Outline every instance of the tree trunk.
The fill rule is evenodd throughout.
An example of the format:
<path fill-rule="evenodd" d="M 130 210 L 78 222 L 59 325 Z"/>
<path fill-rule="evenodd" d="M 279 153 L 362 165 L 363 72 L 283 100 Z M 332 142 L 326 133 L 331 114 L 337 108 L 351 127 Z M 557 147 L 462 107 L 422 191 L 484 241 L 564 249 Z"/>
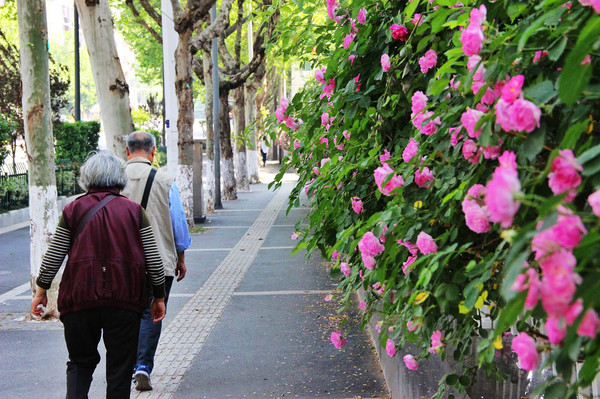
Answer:
<path fill-rule="evenodd" d="M 211 64 L 211 54 L 205 51 L 203 55 L 203 65 L 205 88 L 205 107 L 207 131 L 207 147 L 206 151 L 207 155 L 207 167 L 205 173 L 206 180 L 204 183 L 205 191 L 205 214 L 214 214 L 215 188 L 214 150 L 213 113 L 213 90 Z"/>
<path fill-rule="evenodd" d="M 235 137 L 237 162 L 235 166 L 236 170 L 235 174 L 237 187 L 240 190 L 245 191 L 249 191 L 246 145 L 246 138 L 244 137 L 244 133 L 246 125 L 245 116 L 245 105 L 244 86 L 234 90 L 234 115 L 236 131 Z"/>
<path fill-rule="evenodd" d="M 101 116 L 108 150 L 126 160 L 124 137 L 134 130 L 129 101 L 129 91 L 118 55 L 114 38 L 113 24 L 107 0 L 75 0 L 91 63 L 92 70 L 101 112 Z"/>
<path fill-rule="evenodd" d="M 259 183 L 259 168 L 256 133 L 253 130 L 248 139 L 249 146 L 247 148 L 247 166 L 249 183 L 254 184 Z M 256 106 L 255 100 L 256 94 L 256 89 L 253 84 L 251 84 L 246 86 L 245 108 L 246 114 L 246 121 L 247 125 L 251 125 L 255 118 L 256 112 L 255 108 Z"/>
<path fill-rule="evenodd" d="M 176 179 L 180 194 L 188 225 L 191 230 L 194 226 L 193 213 L 193 125 L 194 119 L 192 77 L 192 57 L 189 47 L 190 39 L 193 31 L 189 30 L 179 34 L 179 40 L 175 55 L 176 64 L 175 65 L 175 85 L 178 103 L 178 119 L 177 123 L 178 133 L 178 171 Z"/>
<path fill-rule="evenodd" d="M 38 276 L 42 258 L 47 249 L 58 221 L 56 180 L 54 169 L 54 152 L 51 117 L 48 46 L 45 0 L 18 0 L 18 13 L 23 109 L 25 136 L 29 163 L 29 203 L 31 243 L 30 248 L 31 287 L 34 292 L 36 288 L 35 280 Z M 60 277 L 57 277 L 48 293 L 48 310 L 50 314 L 56 313 L 56 302 Z"/>
<path fill-rule="evenodd" d="M 221 151 L 221 163 L 222 167 L 221 172 L 221 179 L 223 188 L 222 197 L 225 200 L 237 200 L 237 191 L 234 173 L 233 152 L 231 142 L 231 130 L 229 118 L 228 90 L 219 90 L 220 105 L 221 139 L 220 145 Z"/>

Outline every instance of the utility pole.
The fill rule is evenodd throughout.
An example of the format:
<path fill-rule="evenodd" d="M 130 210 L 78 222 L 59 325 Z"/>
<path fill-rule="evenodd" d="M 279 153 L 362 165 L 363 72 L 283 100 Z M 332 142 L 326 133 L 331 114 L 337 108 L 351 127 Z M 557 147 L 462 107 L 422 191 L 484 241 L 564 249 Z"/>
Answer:
<path fill-rule="evenodd" d="M 214 209 L 223 209 L 221 198 L 220 169 L 220 130 L 219 83 L 218 48 L 218 38 L 214 37 L 212 41 L 212 58 L 213 98 L 213 119 L 214 129 L 213 127 L 214 157 L 215 185 L 215 196 Z M 215 22 L 217 12 L 215 3 L 212 7 L 210 13 L 211 23 Z"/>
<path fill-rule="evenodd" d="M 79 51 L 80 47 L 79 36 L 79 18 L 77 8 L 74 4 L 74 64 L 75 91 L 74 108 L 74 117 L 75 121 L 81 121 L 81 108 L 80 79 L 80 55 Z"/>
<path fill-rule="evenodd" d="M 175 29 L 174 25 L 172 4 L 170 0 L 161 0 L 162 22 L 163 48 L 163 79 L 164 101 L 164 113 L 167 156 L 167 170 L 171 176 L 177 176 L 178 172 L 178 134 L 177 127 L 178 109 L 175 85 L 175 56 L 174 54 L 178 44 L 178 35 Z"/>

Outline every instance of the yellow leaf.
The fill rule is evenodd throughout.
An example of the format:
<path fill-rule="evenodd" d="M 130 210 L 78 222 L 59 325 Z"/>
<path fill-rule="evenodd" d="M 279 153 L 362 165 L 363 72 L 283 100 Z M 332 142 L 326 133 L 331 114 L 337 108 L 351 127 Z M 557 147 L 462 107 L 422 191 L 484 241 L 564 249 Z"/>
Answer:
<path fill-rule="evenodd" d="M 459 304 L 459 313 L 463 314 L 467 314 L 469 313 L 469 309 L 464 305 L 464 301 L 461 301 Z"/>
<path fill-rule="evenodd" d="M 421 208 L 423 205 L 422 201 L 416 201 L 414 204 L 414 208 L 415 210 Z"/>
<path fill-rule="evenodd" d="M 501 336 L 499 336 L 494 340 L 493 345 L 494 347 L 499 350 L 503 348 L 503 346 Z"/>
<path fill-rule="evenodd" d="M 429 296 L 429 292 L 427 291 L 426 291 L 419 293 L 415 298 L 415 304 L 419 305 L 420 304 L 424 302 L 428 297 Z"/>
<path fill-rule="evenodd" d="M 480 309 L 484 304 L 485 300 L 486 300 L 488 295 L 488 290 L 484 291 L 483 292 L 478 298 L 474 306 L 476 309 Z"/>

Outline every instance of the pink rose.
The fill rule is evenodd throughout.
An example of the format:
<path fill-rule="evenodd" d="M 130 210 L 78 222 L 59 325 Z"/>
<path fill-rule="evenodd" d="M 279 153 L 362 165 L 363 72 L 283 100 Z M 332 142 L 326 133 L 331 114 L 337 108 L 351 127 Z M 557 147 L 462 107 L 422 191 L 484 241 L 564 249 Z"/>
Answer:
<path fill-rule="evenodd" d="M 384 153 L 379 156 L 379 159 L 381 163 L 383 163 L 390 159 L 391 155 L 389 151 L 386 149 L 384 149 Z"/>
<path fill-rule="evenodd" d="M 578 163 L 572 151 L 567 149 L 567 150 L 559 150 L 559 156 L 555 157 L 552 163 L 551 172 L 548 176 L 550 188 L 554 194 L 560 194 L 569 190 L 569 193 L 565 199 L 568 202 L 572 201 L 576 194 L 576 188 L 581 184 L 581 177 L 578 173 L 582 171 L 582 167 Z"/>
<path fill-rule="evenodd" d="M 487 12 L 486 6 L 482 5 L 478 8 L 473 8 L 470 13 L 470 25 L 477 26 L 481 26 L 485 20 Z"/>
<path fill-rule="evenodd" d="M 387 72 L 390 69 L 391 65 L 390 61 L 389 56 L 388 54 L 383 54 L 380 61 L 382 66 L 383 70 Z"/>
<path fill-rule="evenodd" d="M 452 127 L 448 129 L 449 133 L 451 136 L 451 143 L 452 147 L 455 147 L 458 143 L 459 141 L 462 137 L 462 135 L 459 136 L 461 128 L 462 127 Z"/>
<path fill-rule="evenodd" d="M 482 207 L 478 206 L 471 206 L 465 213 L 465 221 L 468 228 L 474 232 L 481 234 L 490 231 L 491 227 L 487 216 L 485 211 Z"/>
<path fill-rule="evenodd" d="M 486 195 L 484 201 L 490 216 L 490 221 L 495 222 L 499 222 L 503 228 L 507 228 L 511 226 L 513 221 L 514 216 L 519 209 L 520 203 L 514 199 L 514 196 L 520 192 L 521 187 L 516 168 L 501 165 L 495 169 L 492 179 L 486 184 Z"/>
<path fill-rule="evenodd" d="M 339 256 L 339 254 L 337 250 L 333 250 L 335 251 L 332 254 L 332 259 L 337 259 Z"/>
<path fill-rule="evenodd" d="M 437 53 L 433 50 L 431 49 L 426 52 L 424 56 L 419 59 L 419 63 L 421 70 L 421 72 L 425 74 L 426 73 L 432 68 L 436 66 L 437 62 Z"/>
<path fill-rule="evenodd" d="M 598 190 L 588 196 L 588 202 L 591 207 L 593 212 L 596 216 L 600 216 L 600 190 Z"/>
<path fill-rule="evenodd" d="M 574 323 L 574 322 L 583 310 L 583 302 L 581 298 L 580 298 L 571 304 L 565 315 L 565 319 L 568 325 L 570 325 Z"/>
<path fill-rule="evenodd" d="M 363 212 L 363 204 L 359 197 L 353 197 L 352 200 L 352 208 L 355 213 L 359 214 Z"/>
<path fill-rule="evenodd" d="M 428 136 L 435 134 L 437 131 L 437 126 L 441 125 L 441 121 L 440 117 L 435 117 L 437 118 L 432 119 L 424 126 L 421 124 L 419 128 L 421 134 Z M 435 114 L 431 111 L 428 111 L 421 115 L 423 115 L 423 120 L 430 118 Z"/>
<path fill-rule="evenodd" d="M 340 349 L 346 344 L 347 340 L 343 338 L 340 331 L 336 331 L 331 333 L 331 337 L 330 338 L 335 348 Z"/>
<path fill-rule="evenodd" d="M 419 326 L 418 322 L 408 321 L 407 324 L 407 330 L 410 332 L 412 332 L 416 330 Z"/>
<path fill-rule="evenodd" d="M 566 209 L 561 207 L 559 216 L 556 225 L 548 229 L 542 231 L 538 233 L 533 237 L 531 246 L 536 255 L 535 256 L 536 260 L 542 259 L 549 253 L 563 249 L 571 250 L 580 244 L 583 234 L 587 234 L 587 230 L 578 216 L 564 213 L 565 212 L 571 212 Z"/>
<path fill-rule="evenodd" d="M 316 69 L 314 72 L 315 79 L 319 82 L 324 84 L 325 83 L 324 74 L 326 70 L 325 66 L 321 69 Z"/>
<path fill-rule="evenodd" d="M 524 75 L 518 75 L 511 78 L 509 82 L 503 87 L 502 92 L 502 97 L 501 95 L 502 100 L 509 104 L 511 104 L 515 101 L 521 96 L 523 83 L 524 83 Z"/>
<path fill-rule="evenodd" d="M 428 99 L 426 95 L 421 91 L 416 91 L 411 98 L 412 105 L 411 106 L 411 110 L 413 115 L 417 114 L 418 113 L 426 107 Z"/>
<path fill-rule="evenodd" d="M 375 256 L 383 252 L 385 248 L 380 242 L 378 238 L 371 232 L 367 232 L 360 241 L 358 245 L 359 250 L 366 255 Z"/>
<path fill-rule="evenodd" d="M 468 134 L 472 138 L 477 138 L 481 135 L 482 129 L 475 131 L 475 128 L 478 122 L 483 115 L 483 112 L 478 111 L 470 108 L 461 115 L 461 122 Z"/>
<path fill-rule="evenodd" d="M 432 171 L 430 171 L 428 167 L 424 167 L 421 171 L 421 169 L 417 169 L 415 172 L 415 182 L 419 187 L 424 188 L 429 188 L 432 184 L 434 180 L 434 177 Z"/>
<path fill-rule="evenodd" d="M 587 65 L 591 63 L 591 57 L 588 53 L 588 56 L 587 54 L 581 62 L 580 65 Z"/>
<path fill-rule="evenodd" d="M 405 355 L 403 358 L 403 360 L 407 368 L 411 370 L 417 370 L 418 368 L 418 364 L 417 362 L 412 355 Z"/>
<path fill-rule="evenodd" d="M 351 67 L 353 64 L 353 62 L 356 56 L 357 55 L 351 54 L 348 58 L 348 59 L 351 63 Z"/>
<path fill-rule="evenodd" d="M 302 146 L 301 142 L 297 139 L 295 139 L 293 144 L 293 148 L 296 149 L 300 148 Z"/>
<path fill-rule="evenodd" d="M 289 116 L 285 118 L 285 125 L 289 128 L 295 131 L 298 130 L 299 126 L 297 121 L 296 121 Z"/>
<path fill-rule="evenodd" d="M 480 27 L 474 27 L 469 26 L 468 28 L 462 31 L 460 40 L 462 44 L 462 49 L 464 54 L 468 56 L 472 56 L 478 54 L 481 50 L 483 41 L 485 37 Z"/>
<path fill-rule="evenodd" d="M 411 23 L 412 23 L 416 26 L 420 26 L 418 25 L 422 24 L 422 15 L 419 13 L 415 13 L 412 19 L 411 18 Z"/>
<path fill-rule="evenodd" d="M 531 310 L 535 307 L 539 299 L 540 295 L 540 282 L 538 274 L 536 270 L 532 268 L 527 269 L 527 274 L 529 278 L 528 288 L 528 292 L 526 297 L 525 304 L 524 303 L 526 309 Z"/>
<path fill-rule="evenodd" d="M 466 195 L 462 203 L 462 209 L 465 214 L 469 208 L 473 207 L 480 207 L 483 205 L 483 201 L 485 194 L 485 186 L 479 184 L 475 184 L 468 190 Z"/>
<path fill-rule="evenodd" d="M 358 13 L 356 18 L 357 20 L 360 24 L 364 24 L 366 23 L 366 19 L 367 13 L 366 9 L 362 8 L 361 8 Z"/>
<path fill-rule="evenodd" d="M 352 270 L 347 262 L 341 262 L 340 265 L 340 269 L 343 274 L 347 277 L 350 277 Z"/>
<path fill-rule="evenodd" d="M 295 233 L 292 233 L 291 238 L 290 236 L 291 240 L 297 240 L 299 238 L 299 234 L 297 232 L 293 232 Z"/>
<path fill-rule="evenodd" d="M 549 316 L 546 321 L 545 326 L 548 337 L 550 343 L 556 345 L 560 344 L 566 335 L 567 329 L 564 319 L 556 317 Z"/>
<path fill-rule="evenodd" d="M 431 348 L 428 349 L 429 353 L 435 354 L 439 353 L 441 349 L 445 346 L 443 342 L 442 341 L 442 334 L 440 330 L 437 330 L 432 334 L 431 339 Z"/>
<path fill-rule="evenodd" d="M 513 122 L 513 118 L 511 109 L 510 105 L 500 98 L 494 107 L 496 112 L 496 123 L 498 123 L 505 132 L 509 132 L 515 129 Z"/>
<path fill-rule="evenodd" d="M 409 142 L 403 151 L 402 156 L 404 162 L 408 162 L 417 154 L 418 150 L 418 142 L 412 138 L 411 139 L 410 137 Z"/>
<path fill-rule="evenodd" d="M 521 99 L 517 99 L 510 107 L 511 121 L 512 125 L 516 131 L 521 131 L 532 132 L 535 128 L 540 126 L 540 122 L 541 110 L 533 103 L 529 101 Z"/>
<path fill-rule="evenodd" d="M 275 115 L 277 119 L 279 122 L 283 122 L 285 117 L 284 114 L 285 111 L 281 108 L 277 108 L 276 112 L 275 110 Z"/>
<path fill-rule="evenodd" d="M 364 253 L 361 253 L 361 257 L 363 261 L 364 267 L 370 270 L 373 270 L 376 264 L 376 262 L 375 257 Z"/>
<path fill-rule="evenodd" d="M 364 301 L 360 301 L 359 306 L 361 310 L 364 310 L 365 306 L 366 308 L 366 303 Z"/>
<path fill-rule="evenodd" d="M 470 139 L 464 141 L 462 148 L 462 153 L 465 159 L 467 159 L 469 162 L 477 164 L 479 161 L 481 154 L 481 149 L 479 149 L 474 141 Z"/>
<path fill-rule="evenodd" d="M 483 152 L 485 160 L 486 159 L 496 159 L 499 157 L 501 150 L 501 146 L 499 145 L 497 146 L 491 146 L 485 147 Z"/>
<path fill-rule="evenodd" d="M 387 163 L 383 163 L 381 167 L 377 168 L 374 172 L 374 176 L 376 184 L 383 195 L 389 196 L 392 191 L 396 188 L 404 185 L 404 181 L 402 177 L 395 174 L 391 167 Z M 390 174 L 393 174 L 392 178 L 383 186 L 384 182 Z"/>
<path fill-rule="evenodd" d="M 389 357 L 394 357 L 396 353 L 396 347 L 394 341 L 388 338 L 387 342 L 386 343 L 386 351 Z"/>
<path fill-rule="evenodd" d="M 425 255 L 432 253 L 436 253 L 438 249 L 435 242 L 431 236 L 424 232 L 420 232 L 416 240 L 416 244 L 420 252 Z"/>
<path fill-rule="evenodd" d="M 583 318 L 578 328 L 577 333 L 580 336 L 586 336 L 591 338 L 595 338 L 600 328 L 600 320 L 595 310 L 593 309 L 588 309 Z"/>
<path fill-rule="evenodd" d="M 536 51 L 533 58 L 533 62 L 534 64 L 539 62 L 541 59 L 542 58 L 548 55 L 548 52 L 546 51 L 539 50 L 537 51 Z"/>
<path fill-rule="evenodd" d="M 520 367 L 525 370 L 531 371 L 537 368 L 539 361 L 535 340 L 527 334 L 522 332 L 512 339 L 512 350 L 517 354 L 519 359 Z"/>
<path fill-rule="evenodd" d="M 576 290 L 576 286 L 580 280 L 579 276 L 575 274 L 574 269 L 576 263 L 576 259 L 570 251 L 562 250 L 550 254 L 540 261 L 543 276 L 540 288 L 540 294 L 543 308 L 549 315 L 559 317 L 563 316 L 568 310 L 571 302 Z"/>
<path fill-rule="evenodd" d="M 394 24 L 389 28 L 392 32 L 392 37 L 396 40 L 406 41 L 408 38 L 409 32 L 407 28 L 403 26 L 397 24 Z"/>

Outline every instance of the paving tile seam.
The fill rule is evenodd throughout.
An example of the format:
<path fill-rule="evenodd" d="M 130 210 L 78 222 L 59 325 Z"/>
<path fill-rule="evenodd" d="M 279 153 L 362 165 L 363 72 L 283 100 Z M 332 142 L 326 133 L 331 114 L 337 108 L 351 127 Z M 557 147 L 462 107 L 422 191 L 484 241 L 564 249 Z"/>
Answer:
<path fill-rule="evenodd" d="M 232 297 L 236 288 L 240 285 L 248 270 L 257 256 L 267 234 L 273 225 L 281 209 L 288 198 L 289 191 L 280 188 L 249 229 L 222 261 L 217 268 L 174 318 L 163 332 L 155 358 L 156 366 L 152 375 L 154 390 L 142 393 L 137 391 L 132 392 L 132 398 L 171 398 L 181 382 L 181 378 L 173 379 L 171 374 L 176 373 L 183 376 L 204 344 Z M 177 356 L 177 361 L 172 360 L 173 355 Z M 185 354 L 175 352 L 184 352 L 180 349 L 185 349 Z"/>

